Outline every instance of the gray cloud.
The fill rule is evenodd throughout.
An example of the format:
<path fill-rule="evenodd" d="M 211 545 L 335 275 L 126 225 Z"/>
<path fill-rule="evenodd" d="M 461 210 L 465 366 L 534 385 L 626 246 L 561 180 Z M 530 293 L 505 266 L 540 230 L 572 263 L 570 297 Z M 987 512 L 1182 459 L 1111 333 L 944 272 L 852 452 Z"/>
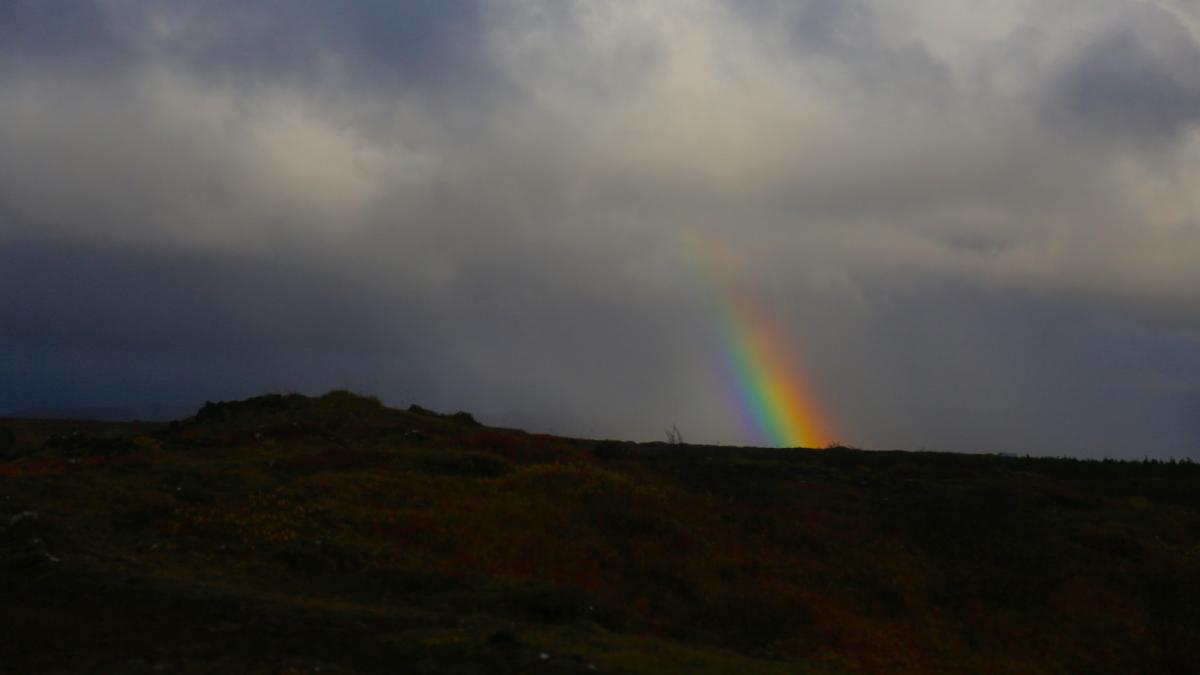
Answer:
<path fill-rule="evenodd" d="M 9 69 L 68 64 L 77 67 L 88 67 L 98 70 L 111 67 L 132 57 L 127 47 L 110 29 L 107 14 L 102 4 L 83 0 L 66 0 L 56 3 L 44 3 L 33 0 L 15 0 L 0 5 L 0 64 Z"/>
<path fill-rule="evenodd" d="M 713 269 L 687 252 L 695 236 L 716 241 L 796 345 L 843 441 L 871 446 L 1116 454 L 1195 453 L 1200 281 L 1200 135 L 1197 131 L 1198 15 L 1184 3 L 1081 0 L 1056 4 L 996 0 L 972 4 L 855 2 L 510 2 L 468 3 L 6 3 L 0 16 L 0 407 L 178 402 L 288 388 L 360 387 L 399 403 L 472 408 L 486 419 L 570 433 L 656 438 L 674 421 L 694 440 L 746 441 L 724 381 Z"/>
<path fill-rule="evenodd" d="M 1052 104 L 1068 117 L 1062 123 L 1083 126 L 1102 133 L 1169 141 L 1200 119 L 1200 49 L 1193 35 L 1178 17 L 1152 6 L 1130 15 L 1128 21 L 1116 25 L 1082 49 L 1052 88 Z"/>
<path fill-rule="evenodd" d="M 17 63 L 91 68 L 135 67 L 149 62 L 183 68 L 200 77 L 242 81 L 250 84 L 289 83 L 326 86 L 353 83 L 374 88 L 432 87 L 450 78 L 478 77 L 488 68 L 478 49 L 481 37 L 480 8 L 475 1 L 390 3 L 373 0 L 334 4 L 313 1 L 244 3 L 234 2 L 91 2 L 70 0 L 52 4 L 17 0 L 0 9 L 6 56 Z"/>

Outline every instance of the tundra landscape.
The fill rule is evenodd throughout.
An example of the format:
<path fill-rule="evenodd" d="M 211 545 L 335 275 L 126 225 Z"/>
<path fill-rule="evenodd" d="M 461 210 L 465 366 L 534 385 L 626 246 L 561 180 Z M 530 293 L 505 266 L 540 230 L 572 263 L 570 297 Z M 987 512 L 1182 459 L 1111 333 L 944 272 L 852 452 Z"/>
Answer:
<path fill-rule="evenodd" d="M 193 416 L 169 424 L 1 419 L 0 508 L 0 663 L 4 672 L 353 673 L 1188 673 L 1200 660 L 1200 465 L 1175 461 L 1108 461 L 849 449 L 775 449 L 572 439 L 480 425 L 470 414 L 387 408 L 373 398 L 338 390 L 314 399 L 294 393 L 207 404 Z"/>
<path fill-rule="evenodd" d="M 636 673 L 1198 675 L 1200 656 L 1200 1 L 1181 0 L 0 0 L 0 673 Z"/>

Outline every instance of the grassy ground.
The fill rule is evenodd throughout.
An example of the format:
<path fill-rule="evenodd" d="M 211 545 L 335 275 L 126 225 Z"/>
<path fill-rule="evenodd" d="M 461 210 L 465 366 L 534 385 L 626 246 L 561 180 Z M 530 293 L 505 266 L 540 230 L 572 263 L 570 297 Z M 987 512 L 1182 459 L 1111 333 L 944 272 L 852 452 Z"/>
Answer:
<path fill-rule="evenodd" d="M 925 453 L 777 450 L 581 441 L 478 426 L 470 416 L 390 409 L 369 398 L 336 391 L 321 398 L 276 395 L 206 406 L 194 417 L 167 425 L 0 420 L 0 672 L 784 673 L 1189 673 L 1200 663 L 1200 465 L 1099 462 Z"/>

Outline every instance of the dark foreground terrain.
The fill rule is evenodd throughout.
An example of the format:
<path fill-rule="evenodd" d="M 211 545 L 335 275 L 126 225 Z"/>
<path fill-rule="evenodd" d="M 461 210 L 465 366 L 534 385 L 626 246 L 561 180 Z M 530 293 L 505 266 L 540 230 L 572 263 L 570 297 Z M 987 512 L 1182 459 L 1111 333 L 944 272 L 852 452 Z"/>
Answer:
<path fill-rule="evenodd" d="M 371 399 L 336 391 L 321 398 L 276 395 L 206 406 L 194 417 L 171 424 L 0 420 L 0 672 L 509 673 L 1200 673 L 1200 465 L 1100 462 L 926 453 L 778 450 L 581 441 L 478 426 L 470 416 L 390 409 Z"/>

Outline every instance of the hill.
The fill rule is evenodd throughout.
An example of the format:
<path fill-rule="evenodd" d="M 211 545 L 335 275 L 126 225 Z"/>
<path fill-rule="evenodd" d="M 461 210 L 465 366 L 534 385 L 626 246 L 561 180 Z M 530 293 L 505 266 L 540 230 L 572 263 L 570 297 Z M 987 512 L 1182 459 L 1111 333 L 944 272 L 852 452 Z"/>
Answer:
<path fill-rule="evenodd" d="M 170 423 L 0 419 L 0 669 L 5 672 L 818 673 L 1184 673 L 1200 662 L 1200 466 L 1189 463 L 1119 462 L 853 450 L 779 450 L 578 440 L 480 426 L 469 414 L 390 409 L 371 398 L 333 391 L 325 396 L 275 395 L 205 406 L 193 417 Z"/>

